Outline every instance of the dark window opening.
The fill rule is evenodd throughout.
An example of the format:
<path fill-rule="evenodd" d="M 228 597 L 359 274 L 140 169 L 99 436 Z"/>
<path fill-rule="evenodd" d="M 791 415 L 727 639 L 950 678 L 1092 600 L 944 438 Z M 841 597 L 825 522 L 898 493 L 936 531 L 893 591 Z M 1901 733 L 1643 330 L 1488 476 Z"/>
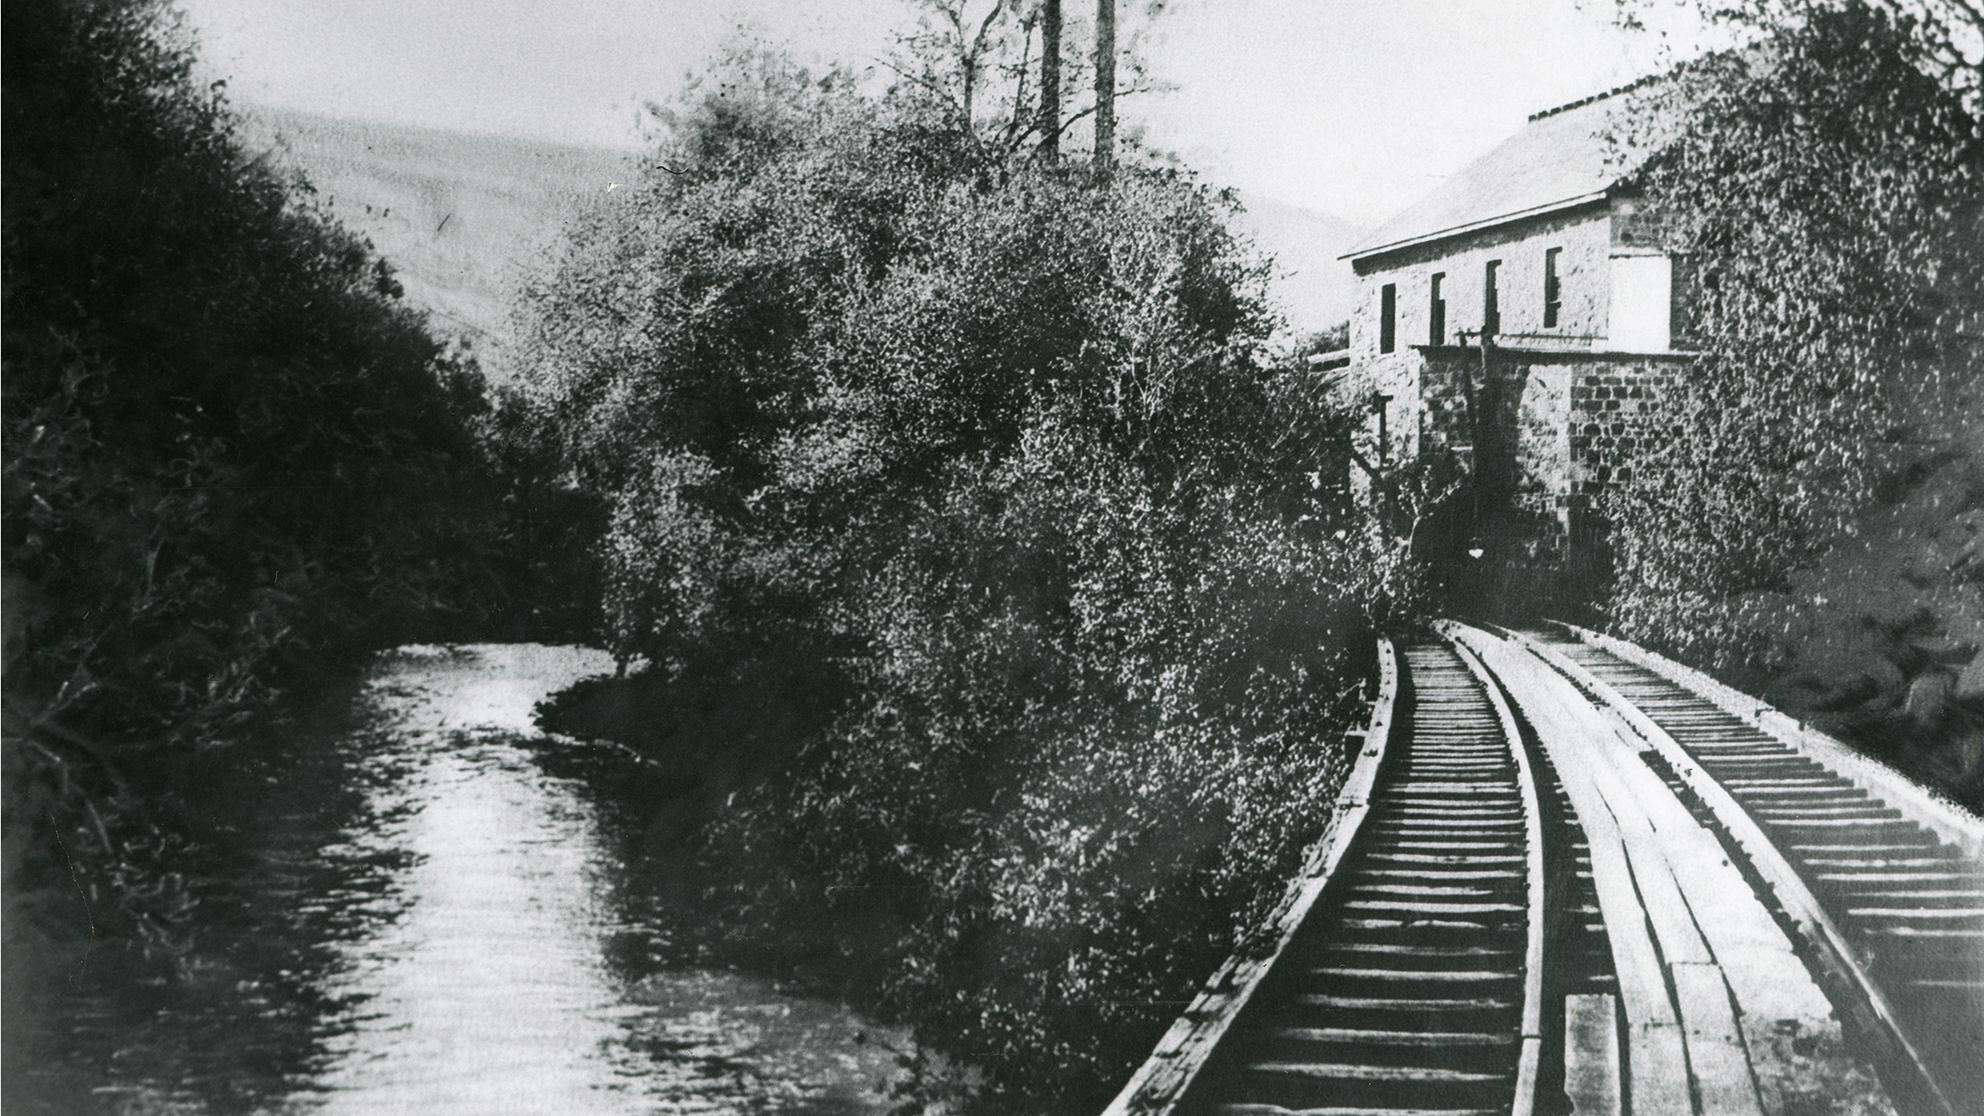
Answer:
<path fill-rule="evenodd" d="M 1559 264 L 1562 248 L 1551 248 L 1546 251 L 1544 273 L 1544 312 L 1543 323 L 1546 328 L 1555 328 L 1558 324 L 1561 307 L 1561 287 L 1559 273 Z"/>
<path fill-rule="evenodd" d="M 1396 345 L 1396 284 L 1386 284 L 1380 290 L 1380 323 L 1379 352 L 1384 353 L 1394 352 Z"/>
<path fill-rule="evenodd" d="M 1437 346 L 1445 343 L 1446 303 L 1443 294 L 1443 284 L 1446 273 L 1436 273 L 1431 276 L 1429 303 L 1429 344 Z"/>
<path fill-rule="evenodd" d="M 1500 332 L 1498 277 L 1501 264 L 1501 260 L 1490 260 L 1485 263 L 1483 298 L 1482 329 L 1484 336 L 1493 336 Z"/>
<path fill-rule="evenodd" d="M 1674 348 L 1693 348 L 1698 341 L 1695 331 L 1694 310 L 1700 288 L 1709 284 L 1697 271 L 1693 257 L 1688 254 L 1676 254 L 1671 259 L 1670 314 L 1670 334 Z"/>

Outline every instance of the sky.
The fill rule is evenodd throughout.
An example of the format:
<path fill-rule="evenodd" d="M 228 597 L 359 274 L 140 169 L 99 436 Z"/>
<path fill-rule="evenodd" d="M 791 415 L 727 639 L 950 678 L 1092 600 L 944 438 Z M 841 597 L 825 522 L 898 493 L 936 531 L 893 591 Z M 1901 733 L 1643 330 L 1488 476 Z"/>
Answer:
<path fill-rule="evenodd" d="M 1663 65 L 1659 40 L 1618 30 L 1610 0 L 1176 0 L 1149 28 L 1144 46 L 1153 74 L 1171 88 L 1125 101 L 1121 115 L 1154 145 L 1176 153 L 1216 182 L 1370 227 L 1521 126 L 1528 113 L 1629 81 Z M 741 25 L 789 42 L 804 57 L 872 65 L 911 18 L 907 0 L 179 0 L 203 45 L 203 57 L 240 100 L 350 117 L 589 144 L 628 146 L 638 142 L 642 103 L 666 99 Z M 1686 54 L 1693 40 L 1679 17 L 1662 22 Z"/>

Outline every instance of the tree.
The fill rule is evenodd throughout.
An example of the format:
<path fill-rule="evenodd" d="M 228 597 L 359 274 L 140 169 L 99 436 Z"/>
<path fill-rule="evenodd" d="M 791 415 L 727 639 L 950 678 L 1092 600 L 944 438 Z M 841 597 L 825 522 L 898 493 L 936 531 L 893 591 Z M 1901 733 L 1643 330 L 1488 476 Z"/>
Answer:
<path fill-rule="evenodd" d="M 1702 27 L 1722 33 L 1739 43 L 1804 33 L 1812 17 L 1827 18 L 1838 11 L 1857 9 L 1892 21 L 1903 32 L 1906 41 L 1896 44 L 1907 56 L 1911 65 L 1965 102 L 1973 116 L 1984 110 L 1978 99 L 1984 95 L 1984 5 L 1975 0 L 1739 0 L 1725 4 L 1694 0 L 1683 7 L 1693 12 Z M 1657 7 L 1654 0 L 1616 0 L 1621 23 L 1628 28 L 1643 30 L 1647 25 L 1646 15 Z"/>
<path fill-rule="evenodd" d="M 1094 164 L 1100 174 L 1106 177 L 1113 167 L 1116 155 L 1116 74 L 1117 60 L 1115 0 L 1097 0 L 1095 43 L 1095 145 Z"/>
<path fill-rule="evenodd" d="M 1042 40 L 1039 117 L 1037 127 L 1042 157 L 1050 162 L 1058 161 L 1060 151 L 1062 79 L 1061 75 L 1063 18 L 1061 0 L 1042 0 L 1040 17 Z"/>
<path fill-rule="evenodd" d="M 1664 95 L 1685 106 L 1675 134 L 1646 176 L 1646 196 L 1700 280 L 1691 296 L 1702 352 L 1671 401 L 1672 437 L 1631 471 L 1608 512 L 1618 526 L 1620 561 L 1613 611 L 1621 629 L 1707 666 L 1766 684 L 1793 706 L 1857 711 L 1867 745 L 1895 750 L 1977 731 L 1962 703 L 1921 701 L 1924 692 L 1949 692 L 1969 645 L 1984 641 L 1984 606 L 1962 522 L 1978 522 L 1975 501 L 1947 495 L 1973 460 L 1984 372 L 1984 133 L 1980 133 L 1975 69 L 1949 65 L 1948 46 L 1979 27 L 1975 6 L 1961 2 L 1901 11 L 1873 2 L 1798 4 L 1759 0 L 1713 9 L 1751 34 L 1752 46 L 1683 67 Z M 1938 758 L 1896 754 L 1957 785 L 1978 775 Z"/>
<path fill-rule="evenodd" d="M 1093 116 L 1099 166 L 1112 165 L 1119 156 L 1117 101 L 1156 88 L 1144 71 L 1138 47 L 1140 27 L 1134 24 L 1126 31 L 1115 5 L 1099 5 L 1096 49 L 1086 52 L 1069 50 L 1070 36 L 1079 37 L 1086 27 L 1066 16 L 1063 0 L 918 0 L 919 18 L 913 29 L 899 37 L 900 50 L 884 62 L 900 79 L 894 95 L 944 120 L 947 144 L 967 137 L 980 154 L 1000 162 L 1031 148 L 1046 162 L 1059 161 L 1063 135 Z M 1160 16 L 1167 6 L 1164 0 L 1147 0 L 1133 9 L 1143 24 Z M 1070 101 L 1070 89 L 1089 89 L 1087 101 Z M 973 124 L 968 134 L 953 127 L 965 119 Z M 1033 62 L 1037 34 L 1041 58 Z"/>
<path fill-rule="evenodd" d="M 762 51 L 741 51 L 674 112 L 658 169 L 578 228 L 556 268 L 530 289 L 526 362 L 569 468 L 600 490 L 614 514 L 596 543 L 607 571 L 607 624 L 616 651 L 653 662 L 654 708 L 719 707 L 718 723 L 763 726 L 760 749 L 721 745 L 737 797 L 707 836 L 728 947 L 850 975 L 851 991 L 913 1021 L 923 1039 L 986 1071 L 995 1097 L 1098 1104 L 1263 903 L 1324 815 L 1312 807 L 1342 773 L 1341 757 L 1313 744 L 1342 724 L 1388 568 L 1364 554 L 1340 496 L 1311 478 L 1340 473 L 1326 446 L 1344 424 L 1304 372 L 1267 361 L 1266 267 L 1230 229 L 1231 201 L 1178 173 L 1125 165 L 1110 179 L 1060 173 L 1023 149 L 1004 151 L 959 109 L 959 85 L 920 65 L 880 98 Z M 933 42 L 951 59 L 961 39 L 944 19 Z M 694 734 L 654 727 L 647 747 Z"/>

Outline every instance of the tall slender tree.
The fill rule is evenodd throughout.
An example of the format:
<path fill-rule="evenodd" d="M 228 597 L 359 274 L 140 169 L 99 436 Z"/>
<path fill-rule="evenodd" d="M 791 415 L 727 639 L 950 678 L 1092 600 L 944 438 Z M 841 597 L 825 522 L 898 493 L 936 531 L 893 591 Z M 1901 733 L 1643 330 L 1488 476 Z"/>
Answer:
<path fill-rule="evenodd" d="M 1117 51 L 1115 0 L 1097 0 L 1095 43 L 1095 107 L 1094 164 L 1099 174 L 1106 175 L 1113 169 L 1115 153 L 1116 114 L 1115 109 Z"/>
<path fill-rule="evenodd" d="M 1061 87 L 1061 36 L 1063 21 L 1061 0 L 1043 0 L 1041 11 L 1042 42 L 1041 83 L 1038 123 L 1040 134 L 1040 153 L 1046 161 L 1053 162 L 1059 159 L 1059 141 L 1062 124 Z"/>

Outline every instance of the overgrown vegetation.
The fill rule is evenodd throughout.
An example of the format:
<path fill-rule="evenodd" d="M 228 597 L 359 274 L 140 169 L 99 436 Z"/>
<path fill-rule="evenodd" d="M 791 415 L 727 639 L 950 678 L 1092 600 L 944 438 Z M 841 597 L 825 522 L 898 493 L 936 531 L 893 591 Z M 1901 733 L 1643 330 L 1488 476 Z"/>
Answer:
<path fill-rule="evenodd" d="M 5 7 L 5 364 L 6 760 L 10 938 L 44 929 L 61 938 L 88 931 L 98 944 L 174 945 L 173 924 L 188 905 L 186 835 L 173 813 L 189 758 L 223 747 L 285 690 L 334 677 L 364 652 L 402 640 L 482 634 L 574 578 L 525 545 L 527 530 L 563 534 L 585 511 L 547 488 L 521 439 L 495 448 L 523 413 L 490 408 L 473 364 L 450 354 L 401 303 L 390 268 L 314 206 L 305 183 L 245 155 L 222 90 L 197 81 L 191 44 L 171 10 L 152 0 L 38 0 Z M 517 635 L 573 624 L 571 609 L 538 617 Z"/>
<path fill-rule="evenodd" d="M 577 228 L 561 263 L 528 295 L 528 362 L 544 426 L 575 475 L 612 501 L 601 551 L 611 647 L 653 667 L 566 710 L 575 721 L 616 701 L 636 744 L 703 765 L 709 798 L 734 801 L 708 831 L 705 856 L 732 947 L 771 963 L 835 975 L 852 995 L 913 1021 L 925 1041 L 983 1071 L 990 1106 L 1105 1101 L 1192 990 L 1279 892 L 1344 768 L 1336 740 L 1358 708 L 1371 628 L 1411 608 L 1402 557 L 1371 541 L 1341 492 L 1340 428 L 1297 363 L 1272 359 L 1265 263 L 1228 230 L 1231 203 L 1185 176 L 1123 160 L 1107 178 L 1006 135 L 1034 118 L 1017 108 L 982 119 L 917 80 L 871 95 L 842 73 L 811 73 L 770 52 L 741 49 L 673 110 L 646 178 Z"/>
<path fill-rule="evenodd" d="M 1802 3 L 1759 0 L 1714 7 L 1720 19 L 1765 35 L 1753 46 L 1685 68 L 1678 78 L 1686 123 L 1645 184 L 1702 279 L 1692 295 L 1702 352 L 1669 405 L 1672 436 L 1612 502 L 1621 557 L 1613 609 L 1622 632 L 1760 688 L 1792 707 L 1819 713 L 1872 749 L 1979 803 L 1984 795 L 1984 589 L 1984 456 L 1984 158 L 1974 52 L 1984 16 L 1964 0 L 1896 9 L 1874 2 Z"/>

